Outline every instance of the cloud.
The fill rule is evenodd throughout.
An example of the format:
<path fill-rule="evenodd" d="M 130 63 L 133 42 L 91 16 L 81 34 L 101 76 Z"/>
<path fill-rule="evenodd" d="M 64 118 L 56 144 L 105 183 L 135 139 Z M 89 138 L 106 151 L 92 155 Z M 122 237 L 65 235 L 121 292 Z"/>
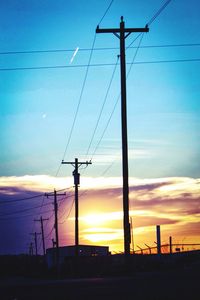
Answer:
<path fill-rule="evenodd" d="M 130 201 L 129 205 L 130 215 L 133 221 L 134 236 L 138 244 L 143 242 L 150 243 L 155 240 L 155 226 L 160 224 L 162 229 L 162 238 L 167 240 L 169 235 L 181 237 L 185 236 L 193 238 L 192 242 L 198 241 L 200 236 L 199 227 L 200 207 L 199 203 L 200 195 L 200 188 L 199 190 L 200 179 L 189 178 L 185 177 L 172 177 L 170 178 L 140 179 L 136 178 L 129 178 L 130 192 Z M 106 178 L 102 177 L 96 178 L 86 177 L 82 177 L 79 193 L 80 231 L 81 242 L 103 244 L 106 240 L 112 252 L 116 249 L 123 249 L 123 212 L 122 189 L 122 178 L 116 177 Z M 68 243 L 73 244 L 74 232 L 74 209 L 73 207 L 69 218 L 67 220 L 73 198 L 73 180 L 71 177 L 65 178 L 56 178 L 45 175 L 27 176 L 18 177 L 0 177 L 0 202 L 6 200 L 6 201 L 28 197 L 47 192 L 51 192 L 55 189 L 60 189 L 71 187 L 67 192 L 68 198 L 60 204 L 59 214 L 61 245 Z M 9 236 L 13 236 L 17 239 L 13 230 L 18 229 L 19 233 L 28 236 L 35 213 L 37 215 L 50 209 L 53 211 L 52 202 L 49 198 L 49 205 L 42 207 L 42 209 L 34 209 L 30 211 L 21 213 L 17 213 L 10 217 L 0 217 L 0 221 L 10 222 L 10 229 Z M 8 205 L 2 204 L 1 209 L 3 214 L 33 207 L 44 203 L 41 197 L 39 200 L 24 201 Z M 53 224 L 53 216 L 47 228 L 51 232 Z M 25 215 L 24 222 L 18 220 Z M 51 235 L 48 242 L 50 247 L 51 246 Z M 48 218 L 48 213 L 44 215 Z M 68 231 L 66 236 L 66 226 Z M 27 215 L 31 215 L 29 219 Z"/>

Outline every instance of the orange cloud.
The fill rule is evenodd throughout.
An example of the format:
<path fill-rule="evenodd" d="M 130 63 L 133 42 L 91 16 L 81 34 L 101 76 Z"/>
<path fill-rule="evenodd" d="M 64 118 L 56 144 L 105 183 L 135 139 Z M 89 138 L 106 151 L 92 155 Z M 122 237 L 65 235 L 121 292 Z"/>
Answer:
<path fill-rule="evenodd" d="M 199 186 L 200 184 L 200 179 L 182 177 L 168 178 L 144 179 L 130 178 L 130 217 L 132 217 L 134 239 L 135 245 L 145 246 L 144 244 L 154 245 L 155 238 L 155 225 L 161 224 L 161 234 L 163 243 L 168 241 L 169 235 L 180 240 L 187 236 L 188 241 L 200 242 L 199 222 L 200 212 L 199 200 L 200 194 Z M 112 251 L 123 251 L 123 215 L 121 178 L 92 178 L 82 177 L 79 193 L 79 215 L 80 243 L 104 245 L 108 245 Z M 60 189 L 73 185 L 72 178 L 56 178 L 44 175 L 38 176 L 8 177 L 0 177 L 0 194 L 2 200 L 18 197 L 26 195 L 49 191 L 53 191 L 53 188 Z M 59 219 L 60 245 L 74 244 L 74 209 L 71 205 L 73 200 L 73 188 L 67 192 L 68 198 L 60 203 L 59 214 Z M 49 231 L 53 226 L 53 218 L 52 217 L 48 225 Z M 26 207 L 31 204 L 24 203 L 19 206 Z M 50 240 L 48 245 L 51 246 Z"/>

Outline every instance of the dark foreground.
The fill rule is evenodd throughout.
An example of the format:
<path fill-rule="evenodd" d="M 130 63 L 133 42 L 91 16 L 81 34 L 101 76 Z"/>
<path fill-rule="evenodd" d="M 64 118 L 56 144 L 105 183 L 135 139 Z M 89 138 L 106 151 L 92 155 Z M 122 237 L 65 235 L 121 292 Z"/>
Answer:
<path fill-rule="evenodd" d="M 87 279 L 72 279 L 54 280 L 14 278 L 1 279 L 0 286 L 0 300 L 55 300 L 98 299 L 109 299 L 122 300 L 126 299 L 147 300 L 190 300 L 200 300 L 200 273 L 198 264 L 186 269 L 144 272 L 137 272 L 128 277 L 91 278 Z"/>

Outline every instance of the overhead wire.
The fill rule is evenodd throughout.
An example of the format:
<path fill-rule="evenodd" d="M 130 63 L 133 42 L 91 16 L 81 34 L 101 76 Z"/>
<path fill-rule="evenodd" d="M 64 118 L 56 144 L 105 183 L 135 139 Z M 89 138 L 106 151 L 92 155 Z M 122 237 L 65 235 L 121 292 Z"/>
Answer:
<path fill-rule="evenodd" d="M 115 66 L 115 63 L 98 63 L 94 64 L 89 64 L 91 65 L 85 64 L 69 66 L 63 65 L 51 66 L 47 66 L 29 67 L 25 67 L 7 68 L 0 68 L 0 71 L 17 71 L 36 70 L 55 69 L 77 68 L 83 68 L 96 67 Z M 176 59 L 161 60 L 145 61 L 138 61 L 133 63 L 129 62 L 125 63 L 128 65 L 133 64 L 137 65 L 146 64 L 173 63 L 192 62 L 199 62 L 200 60 L 200 58 L 198 57 L 196 58 Z M 71 136 L 71 131 L 70 134 Z"/>
<path fill-rule="evenodd" d="M 79 110 L 83 95 L 85 87 L 89 69 L 92 57 L 94 45 L 95 45 L 96 38 L 96 34 L 95 32 L 94 38 L 92 44 L 91 52 L 90 53 L 88 63 L 86 67 L 86 70 L 82 86 L 78 102 L 74 117 L 71 128 L 67 142 L 62 159 L 62 161 L 64 160 L 70 143 L 72 136 L 72 135 L 75 125 Z M 62 163 L 60 163 L 55 176 L 57 177 L 61 167 Z"/>
<path fill-rule="evenodd" d="M 105 11 L 105 12 L 101 18 L 98 24 L 99 25 L 100 25 L 108 12 L 114 1 L 115 0 L 111 0 L 106 10 Z"/>
<path fill-rule="evenodd" d="M 105 126 L 101 136 L 100 137 L 100 138 L 92 154 L 91 160 L 92 160 L 96 152 L 99 147 L 102 140 L 106 132 L 111 120 L 116 108 L 120 98 L 121 94 L 120 92 L 116 100 L 112 111 L 111 112 L 111 113 L 107 121 L 106 126 Z M 138 46 L 135 53 L 130 67 L 127 73 L 126 78 L 127 79 L 129 75 L 132 68 L 133 64 L 135 60 L 141 43 L 143 38 L 143 35 L 142 35 L 139 42 Z"/>
<path fill-rule="evenodd" d="M 74 49 L 53 49 L 51 50 L 36 50 L 18 51 L 14 51 L 0 52 L 0 55 L 7 55 L 26 54 L 30 54 L 49 53 L 70 52 L 74 52 Z M 145 45 L 141 46 L 141 49 L 158 48 L 162 48 L 185 47 L 195 47 L 200 46 L 200 43 L 182 43 L 178 44 L 171 44 L 151 45 Z M 115 50 L 119 50 L 119 47 L 96 47 L 98 48 L 94 48 L 93 51 L 100 51 Z M 84 52 L 91 51 L 91 48 L 79 48 L 78 52 Z M 134 42 L 133 40 L 130 45 L 127 48 L 133 49 L 137 47 L 131 46 Z"/>
<path fill-rule="evenodd" d="M 119 59 L 119 56 L 117 56 L 116 64 L 115 64 L 109 83 L 107 89 L 102 105 L 97 119 L 96 124 L 93 131 L 91 139 L 89 143 L 89 145 L 86 152 L 86 157 L 88 156 L 92 143 L 94 139 L 94 137 L 96 133 L 100 120 L 105 106 L 108 96 L 114 77 L 118 63 Z"/>
<path fill-rule="evenodd" d="M 67 142 L 63 156 L 62 161 L 64 160 L 70 143 L 72 135 L 75 125 L 79 110 L 82 99 L 83 93 L 85 88 L 86 82 L 88 75 L 89 69 L 91 62 L 93 52 L 95 44 L 96 38 L 96 32 L 95 32 L 93 40 L 91 49 L 87 66 L 81 90 L 79 98 L 78 103 L 74 117 L 74 119 L 72 125 Z M 114 0 L 111 0 L 111 1 L 105 11 L 99 22 L 99 24 L 102 22 L 109 10 Z M 62 163 L 63 162 L 61 162 L 56 172 L 56 177 L 57 177 L 61 167 Z"/>
<path fill-rule="evenodd" d="M 0 214 L 0 217 L 6 216 L 13 215 L 20 213 L 21 213 L 32 210 L 39 208 L 41 208 L 41 205 L 37 205 L 37 206 L 32 207 L 19 210 L 12 212 L 11 212 Z M 47 206 L 51 204 L 52 203 L 45 203 L 47 204 L 43 204 L 43 206 Z"/>
<path fill-rule="evenodd" d="M 168 5 L 171 1 L 172 0 L 169 0 L 165 1 L 163 5 L 161 7 L 155 14 L 147 23 L 147 26 L 150 26 L 162 12 Z"/>
<path fill-rule="evenodd" d="M 42 197 L 46 194 L 44 191 L 44 193 L 33 196 L 23 198 L 7 200 L 0 200 L 0 205 L 3 204 L 4 204 L 17 203 L 15 202 L 22 203 L 20 202 L 25 201 L 35 199 L 41 197 Z M 57 190 L 57 192 L 59 192 L 67 190 L 73 188 L 71 187 L 67 188 L 65 188 Z M 55 192 L 50 192 L 47 194 L 52 194 Z"/>
<path fill-rule="evenodd" d="M 111 120 L 120 98 L 121 92 L 118 96 L 113 108 L 113 109 L 108 120 L 101 136 L 94 150 L 92 157 L 94 156 L 103 138 Z M 126 49 L 129 48 L 140 36 L 140 40 L 135 53 L 132 61 L 130 65 L 129 71 L 127 72 L 126 79 L 127 79 L 131 71 L 133 64 L 138 64 L 135 61 L 135 59 L 139 50 L 144 34 L 145 33 L 141 33 L 137 35 L 137 36 L 132 42 Z M 172 0 L 169 0 L 165 2 L 152 18 L 147 22 L 147 26 L 150 26 L 156 19 L 166 7 L 171 1 Z M 105 174 L 111 167 L 114 163 L 113 161 L 106 169 L 102 174 L 105 175 Z M 183 60 L 182 61 L 183 63 Z M 116 161 L 116 158 L 115 159 Z"/>

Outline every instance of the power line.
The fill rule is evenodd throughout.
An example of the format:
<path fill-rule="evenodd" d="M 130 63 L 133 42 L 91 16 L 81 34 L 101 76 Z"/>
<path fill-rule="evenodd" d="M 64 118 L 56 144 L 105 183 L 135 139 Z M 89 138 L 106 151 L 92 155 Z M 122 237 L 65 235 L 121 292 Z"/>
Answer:
<path fill-rule="evenodd" d="M 0 201 L 0 205 L 3 204 L 7 204 L 14 203 L 18 202 L 19 203 L 23 201 L 35 199 L 41 197 L 43 197 L 45 193 L 41 194 L 40 194 L 33 196 L 24 198 L 14 199 L 8 200 L 4 200 Z M 67 188 L 66 188 L 58 190 L 58 192 L 64 191 L 73 188 L 71 187 Z M 51 192 L 48 194 L 52 193 L 53 195 L 53 192 Z"/>
<path fill-rule="evenodd" d="M 48 210 L 36 213 L 25 215 L 17 216 L 13 217 L 11 216 L 6 218 L 2 218 L 1 216 L 0 221 L 4 221 L 13 220 L 24 218 L 36 216 L 42 214 L 40 213 L 45 214 L 53 211 L 53 209 L 49 210 Z"/>
<path fill-rule="evenodd" d="M 119 57 L 118 55 L 116 63 L 113 70 L 109 84 L 107 89 L 106 94 L 104 98 L 104 100 L 102 104 L 100 112 L 98 117 L 97 120 L 92 136 L 87 150 L 86 155 L 87 156 L 90 150 L 92 142 L 93 142 L 95 134 L 99 124 L 102 114 L 105 104 L 107 100 L 108 94 L 110 90 L 116 70 L 116 68 L 118 64 Z"/>
<path fill-rule="evenodd" d="M 54 53 L 70 52 L 74 52 L 74 49 L 49 49 L 45 50 L 34 50 L 18 51 L 14 51 L 0 52 L 0 55 L 8 55 L 27 54 Z M 151 45 L 145 45 L 141 46 L 141 49 L 158 48 L 162 48 L 185 47 L 195 47 L 200 46 L 200 43 L 183 43 L 179 44 L 171 44 Z M 115 50 L 119 50 L 119 47 L 96 47 L 98 48 L 94 48 L 93 51 L 100 51 Z M 92 48 L 79 48 L 78 52 L 87 52 L 92 50 Z M 126 48 L 128 48 L 133 49 L 138 47 L 131 46 L 135 40 Z"/>
<path fill-rule="evenodd" d="M 96 32 L 94 36 L 94 37 L 90 54 L 88 62 L 86 69 L 86 71 L 83 82 L 79 98 L 78 103 L 74 117 L 70 132 L 65 149 L 62 159 L 62 161 L 64 160 L 70 143 L 72 135 L 75 125 L 79 110 L 82 99 L 83 93 L 84 91 L 87 78 L 90 65 L 91 61 L 96 38 Z M 61 167 L 61 163 L 60 163 L 56 173 L 56 178 L 59 172 Z"/>
<path fill-rule="evenodd" d="M 138 35 L 127 48 L 131 48 L 130 47 L 141 35 L 141 38 L 139 42 L 139 45 L 137 46 L 135 54 L 131 63 L 132 64 L 128 63 L 126 64 L 130 64 L 130 67 L 126 77 L 128 78 L 129 75 L 132 68 L 133 64 L 137 64 L 140 62 L 135 62 L 135 59 L 137 55 L 138 51 L 141 46 L 141 44 L 143 37 L 144 33 L 139 33 Z M 96 147 L 93 153 L 92 157 L 94 156 L 100 144 L 107 129 L 113 115 L 118 102 L 120 98 L 120 93 L 116 101 L 113 109 L 104 129 L 104 130 Z M 149 21 L 146 26 L 148 26 L 152 24 L 155 20 L 161 13 L 171 1 L 172 0 L 169 0 L 165 2 L 157 12 Z M 104 174 L 110 169 L 114 162 L 112 162 L 106 169 L 103 173 Z M 176 60 L 177 63 L 178 62 L 183 62 L 183 60 Z M 162 61 L 163 64 L 165 62 L 163 61 Z M 176 61 L 171 61 L 171 62 L 175 62 Z M 149 63 L 151 62 L 147 62 L 145 63 Z M 157 64 L 158 62 L 158 61 L 156 62 Z M 160 63 L 162 62 L 161 61 L 159 62 Z"/>
<path fill-rule="evenodd" d="M 5 216 L 13 215 L 24 212 L 39 208 L 41 208 L 41 205 L 37 206 L 32 207 L 19 210 L 13 212 L 5 213 L 1 214 L 0 217 Z M 43 206 L 47 206 L 51 204 L 52 203 L 45 203 L 47 204 L 43 204 Z"/>
<path fill-rule="evenodd" d="M 97 64 L 93 64 L 87 65 L 89 64 L 75 65 L 68 65 L 70 66 L 63 65 L 47 66 L 29 67 L 25 67 L 7 68 L 0 68 L 0 71 L 16 71 L 35 70 L 55 69 L 80 68 L 99 67 L 111 66 L 115 66 L 115 63 L 101 63 Z M 150 64 L 169 63 L 175 63 L 192 62 L 196 62 L 200 61 L 200 58 L 187 58 L 185 59 L 179 59 L 163 60 L 143 61 L 138 61 L 133 63 L 129 62 L 125 63 L 128 65 L 134 64 L 135 65 L 146 64 Z M 76 116 L 78 113 L 77 111 L 77 113 Z"/>
<path fill-rule="evenodd" d="M 149 21 L 147 24 L 149 27 L 161 13 L 167 6 L 171 1 L 172 0 L 167 0 L 169 1 L 166 1 L 156 13 Z"/>
<path fill-rule="evenodd" d="M 121 93 L 120 92 L 117 98 L 112 111 L 111 112 L 110 116 L 107 121 L 106 125 L 100 138 L 93 152 L 91 160 L 92 160 L 103 138 L 108 127 L 114 113 L 120 98 Z M 143 34 L 141 37 L 135 53 L 133 57 L 133 59 L 131 63 L 131 65 L 127 73 L 127 77 L 126 75 L 127 79 L 129 75 L 135 60 L 141 43 L 143 38 Z"/>
<path fill-rule="evenodd" d="M 111 1 L 106 10 L 99 22 L 98 25 L 100 25 L 103 20 L 108 12 L 114 1 L 115 0 L 111 0 Z"/>
<path fill-rule="evenodd" d="M 37 195 L 25 198 L 17 199 L 8 200 L 4 200 L 0 201 L 0 205 L 3 204 L 8 204 L 17 202 L 21 201 L 19 202 L 23 201 L 35 199 L 43 196 L 45 194 L 40 194 L 38 195 Z"/>

